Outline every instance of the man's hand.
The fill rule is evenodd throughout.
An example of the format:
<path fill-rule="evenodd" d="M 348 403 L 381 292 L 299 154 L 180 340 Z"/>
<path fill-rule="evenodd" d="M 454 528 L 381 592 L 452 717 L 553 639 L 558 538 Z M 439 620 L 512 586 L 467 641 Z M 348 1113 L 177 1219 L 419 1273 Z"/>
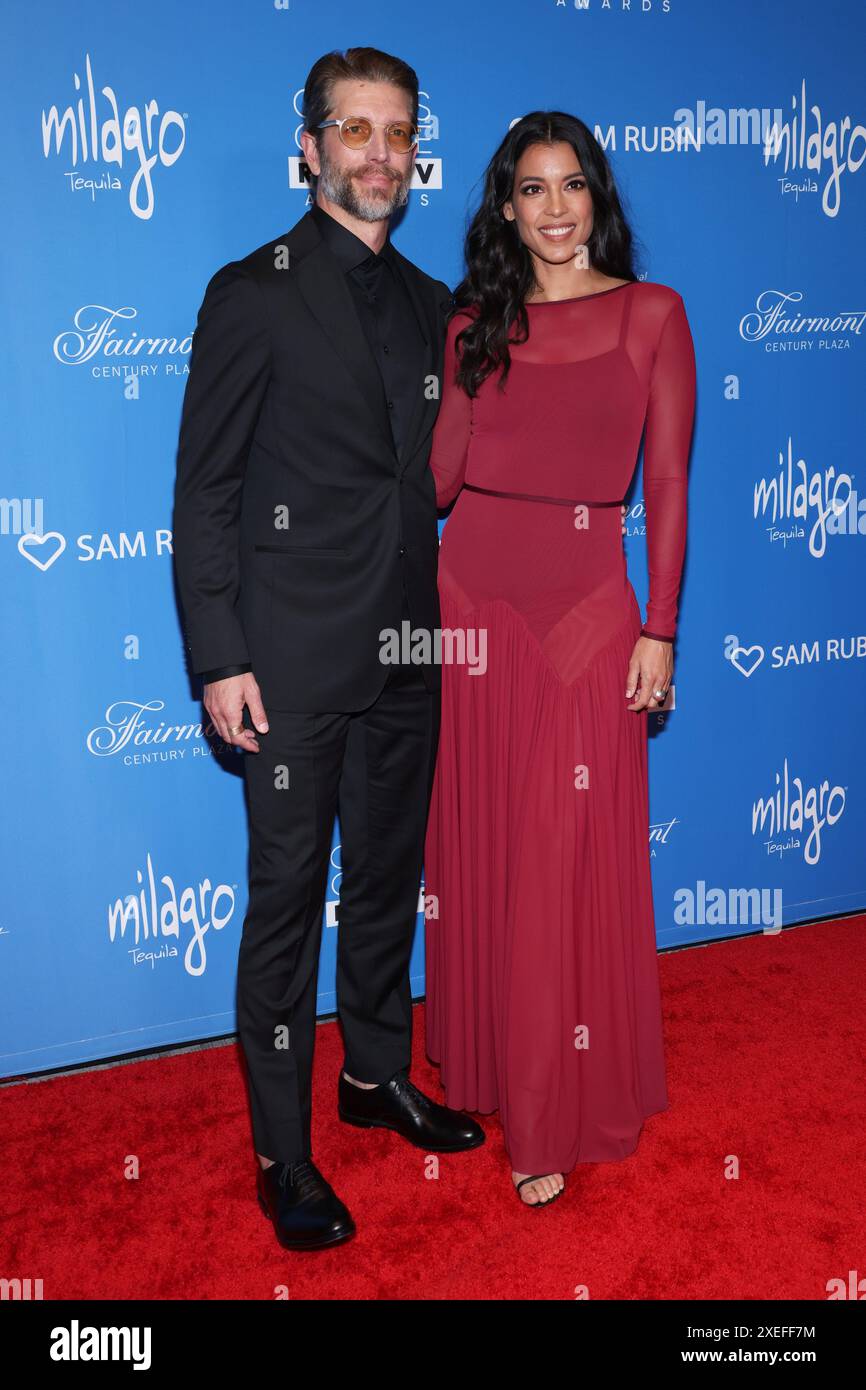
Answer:
<path fill-rule="evenodd" d="M 225 743 L 236 746 L 246 751 L 260 751 L 254 730 L 242 726 L 244 706 L 248 706 L 252 722 L 259 733 L 266 733 L 268 729 L 267 717 L 263 705 L 259 688 L 252 672 L 229 677 L 205 685 L 203 701 L 217 731 Z"/>
<path fill-rule="evenodd" d="M 656 690 L 667 691 L 671 683 L 673 671 L 672 643 L 657 640 L 642 636 L 636 642 L 629 666 L 627 678 L 626 698 L 633 696 L 639 690 L 635 701 L 627 706 L 628 710 L 639 711 L 646 709 L 653 711 L 663 707 L 664 701 L 653 696 Z"/>

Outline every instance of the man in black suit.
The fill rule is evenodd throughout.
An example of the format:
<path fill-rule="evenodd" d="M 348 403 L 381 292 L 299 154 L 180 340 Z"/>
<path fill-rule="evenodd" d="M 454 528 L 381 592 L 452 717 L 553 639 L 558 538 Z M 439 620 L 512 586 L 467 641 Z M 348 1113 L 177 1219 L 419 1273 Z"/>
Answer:
<path fill-rule="evenodd" d="M 204 703 L 221 738 L 244 751 L 250 827 L 249 899 L 238 963 L 238 1023 L 248 1074 L 260 1201 L 284 1247 L 310 1249 L 346 1240 L 355 1230 L 351 1215 L 311 1160 L 311 1080 L 321 919 L 335 812 L 343 835 L 337 985 L 346 1056 L 338 1083 L 339 1117 L 359 1127 L 388 1127 L 425 1151 L 454 1152 L 483 1143 L 484 1131 L 468 1116 L 432 1102 L 410 1082 L 411 1001 L 409 972 L 439 721 L 440 667 L 384 664 L 382 633 L 405 622 L 432 634 L 438 626 L 436 499 L 428 461 L 451 293 L 396 252 L 387 234 L 391 214 L 406 202 L 417 142 L 418 83 L 412 67 L 373 48 L 327 54 L 315 64 L 305 85 L 303 151 L 316 185 L 316 204 L 282 237 L 219 269 L 208 285 L 197 323 L 181 422 L 174 514 L 176 568 L 192 668 L 205 682 Z"/>

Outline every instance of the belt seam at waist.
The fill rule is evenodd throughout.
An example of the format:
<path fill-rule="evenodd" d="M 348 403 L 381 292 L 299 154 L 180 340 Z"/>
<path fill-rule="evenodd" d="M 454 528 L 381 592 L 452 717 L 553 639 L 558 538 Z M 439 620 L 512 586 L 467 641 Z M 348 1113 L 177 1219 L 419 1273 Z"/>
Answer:
<path fill-rule="evenodd" d="M 608 501 L 594 501 L 583 499 L 567 499 L 511 492 L 486 488 L 471 484 L 465 483 L 463 488 L 488 495 L 515 500 L 542 502 L 558 505 L 573 506 L 606 507 L 623 506 L 623 499 Z"/>

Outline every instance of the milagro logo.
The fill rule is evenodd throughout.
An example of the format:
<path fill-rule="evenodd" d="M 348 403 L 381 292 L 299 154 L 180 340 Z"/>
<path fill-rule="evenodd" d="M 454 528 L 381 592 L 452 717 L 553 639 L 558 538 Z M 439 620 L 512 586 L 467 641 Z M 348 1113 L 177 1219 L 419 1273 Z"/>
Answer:
<path fill-rule="evenodd" d="M 845 471 L 837 473 L 835 467 L 809 468 L 803 457 L 794 460 L 792 439 L 789 435 L 785 450 L 778 451 L 778 472 L 755 482 L 753 493 L 753 518 L 762 525 L 771 543 L 782 542 L 783 548 L 790 542 L 807 541 L 808 554 L 814 558 L 822 558 L 826 551 L 828 536 L 856 536 L 866 534 L 866 500 L 859 500 L 853 486 L 853 476 Z"/>
<path fill-rule="evenodd" d="M 767 854 L 779 854 L 780 859 L 791 850 L 802 848 L 804 861 L 810 865 L 816 864 L 821 857 L 823 829 L 836 824 L 845 810 L 847 788 L 839 785 L 831 786 L 826 779 L 816 786 L 804 787 L 800 777 L 789 778 L 788 759 L 784 758 L 783 771 L 775 773 L 776 791 L 767 797 L 761 797 L 753 802 L 751 816 L 752 834 L 763 836 Z"/>
<path fill-rule="evenodd" d="M 56 156 L 64 159 L 73 166 L 65 174 L 71 192 L 86 192 L 94 200 L 99 191 L 120 191 L 122 182 L 109 166 L 114 165 L 122 172 L 126 155 L 136 169 L 129 188 L 129 206 L 135 217 L 148 221 L 154 212 L 154 192 L 152 172 L 157 163 L 166 168 L 175 164 L 184 150 L 186 137 L 185 114 L 170 109 L 160 114 L 158 103 L 152 99 L 145 102 L 143 111 L 132 105 L 121 115 L 116 94 L 111 86 L 102 86 L 97 94 L 89 52 L 85 59 L 85 92 L 78 72 L 73 72 L 73 85 L 78 97 L 60 113 L 55 104 L 41 114 L 43 156 L 47 159 Z M 79 164 L 83 167 L 104 165 L 97 178 L 78 172 Z M 100 110 L 98 97 L 105 98 Z"/>
<path fill-rule="evenodd" d="M 125 324 L 137 317 L 137 311 L 132 305 L 113 308 L 96 303 L 90 303 L 80 307 L 73 316 L 73 326 L 58 333 L 53 342 L 53 353 L 57 361 L 64 365 L 80 366 L 90 364 L 90 375 L 100 378 L 117 378 L 134 374 L 155 376 L 161 364 L 164 375 L 187 376 L 189 371 L 187 359 L 192 348 L 192 332 L 184 336 L 149 337 L 139 334 L 137 330 L 125 331 Z"/>
<path fill-rule="evenodd" d="M 180 888 L 169 874 L 157 877 L 152 858 L 148 851 L 145 870 L 136 869 L 137 890 L 108 905 L 108 933 L 110 942 L 125 943 L 133 965 L 148 964 L 154 969 L 158 960 L 178 958 L 184 938 L 188 938 L 183 955 L 183 967 L 190 976 L 199 977 L 205 973 L 207 962 L 205 940 L 209 931 L 221 931 L 232 918 L 236 904 L 235 893 L 236 886 L 223 883 L 213 884 L 207 877 L 192 885 Z"/>
<path fill-rule="evenodd" d="M 439 139 L 439 120 L 429 104 L 429 93 L 419 90 L 419 107 L 418 116 L 419 142 L 416 153 L 410 186 L 411 190 L 422 192 L 421 204 L 426 206 L 429 200 L 424 195 L 431 190 L 441 191 L 443 187 L 443 162 L 441 157 L 434 154 L 430 146 Z M 311 177 L 309 168 L 302 154 L 288 156 L 289 188 L 311 192 Z M 301 150 L 300 136 L 304 128 L 303 115 L 303 86 L 294 93 L 293 108 L 299 120 L 294 133 L 296 149 Z"/>
<path fill-rule="evenodd" d="M 826 177 L 821 198 L 822 211 L 830 218 L 837 217 L 841 204 L 841 174 L 858 172 L 866 156 L 866 128 L 847 115 L 840 120 L 826 119 L 820 106 L 814 103 L 807 106 L 806 81 L 802 78 L 799 102 L 796 94 L 791 96 L 792 117 L 787 121 L 778 120 L 766 131 L 763 156 L 765 168 L 772 160 L 775 166 L 783 159 L 782 172 L 779 178 L 780 191 L 784 194 L 793 193 L 798 200 L 801 193 L 818 193 L 818 179 Z M 796 182 L 796 174 L 800 171 L 800 181 Z"/>
<path fill-rule="evenodd" d="M 851 350 L 854 338 L 862 334 L 866 311 L 852 307 L 811 315 L 804 315 L 788 307 L 803 302 L 803 292 L 771 289 L 761 292 L 756 298 L 755 309 L 747 311 L 739 321 L 739 334 L 746 342 L 763 342 L 765 352 L 812 351 L 817 344 L 818 351 L 840 351 Z"/>

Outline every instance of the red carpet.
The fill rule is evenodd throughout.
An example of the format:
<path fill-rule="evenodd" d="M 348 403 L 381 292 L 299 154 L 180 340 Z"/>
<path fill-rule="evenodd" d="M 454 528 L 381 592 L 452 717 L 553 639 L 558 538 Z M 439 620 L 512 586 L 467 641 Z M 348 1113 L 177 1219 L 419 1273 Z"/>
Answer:
<path fill-rule="evenodd" d="M 670 1109 L 648 1121 L 635 1155 L 618 1164 L 578 1166 L 563 1197 L 546 1212 L 523 1208 L 512 1190 L 496 1118 L 483 1118 L 489 1141 L 473 1154 L 441 1157 L 439 1179 L 425 1179 L 425 1155 L 389 1133 L 351 1129 L 335 1119 L 335 1088 L 341 1053 L 336 1024 L 318 1030 L 314 1140 L 315 1158 L 355 1216 L 359 1235 L 344 1247 L 305 1256 L 281 1251 L 256 1203 L 245 1092 L 236 1047 L 229 1046 L 6 1088 L 0 1094 L 3 1128 L 2 1275 L 43 1279 L 44 1298 L 270 1299 L 280 1285 L 295 1299 L 572 1299 L 579 1285 L 594 1299 L 827 1299 L 826 1281 L 864 1268 L 866 1222 L 864 978 L 866 974 L 866 918 L 858 917 L 661 956 Z M 423 1008 L 417 1008 L 415 1081 L 441 1099 L 435 1071 L 423 1057 Z M 140 1159 L 140 1180 L 123 1177 L 128 1154 Z M 740 1177 L 725 1180 L 729 1155 L 739 1159 Z"/>

